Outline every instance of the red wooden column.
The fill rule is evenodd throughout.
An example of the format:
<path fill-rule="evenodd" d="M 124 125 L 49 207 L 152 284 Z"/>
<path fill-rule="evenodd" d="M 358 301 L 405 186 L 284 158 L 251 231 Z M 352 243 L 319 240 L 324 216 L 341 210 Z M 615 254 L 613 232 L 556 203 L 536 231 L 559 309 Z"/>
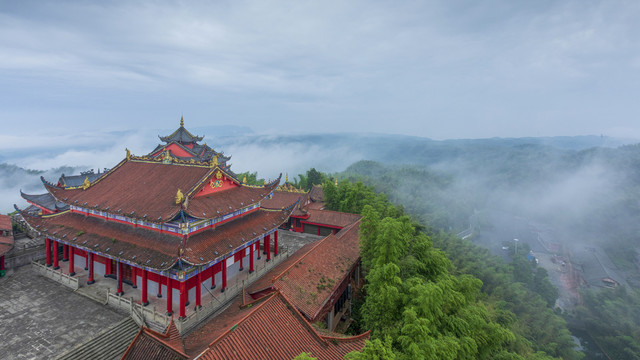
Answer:
<path fill-rule="evenodd" d="M 260 260 L 261 258 L 260 245 L 260 241 L 255 242 L 256 250 L 258 253 L 257 259 Z"/>
<path fill-rule="evenodd" d="M 277 256 L 278 254 L 278 233 L 277 229 L 274 233 L 274 256 Z"/>
<path fill-rule="evenodd" d="M 255 272 L 254 271 L 254 248 L 255 248 L 254 244 L 251 244 L 250 247 L 250 266 L 249 273 Z"/>
<path fill-rule="evenodd" d="M 122 280 L 123 266 L 122 262 L 117 262 L 118 266 L 117 272 L 119 273 L 117 274 L 118 282 L 117 295 L 121 296 L 124 294 L 122 286 Z"/>
<path fill-rule="evenodd" d="M 243 271 L 244 267 L 243 269 L 243 259 L 246 253 L 246 250 L 244 249 L 240 250 L 242 251 L 242 256 L 240 258 L 240 264 L 239 271 Z"/>
<path fill-rule="evenodd" d="M 64 262 L 68 261 L 68 250 L 69 246 L 65 244 L 63 244 L 63 257 L 62 261 Z"/>
<path fill-rule="evenodd" d="M 146 269 L 142 269 L 142 296 L 142 305 L 146 307 L 149 303 L 147 293 L 147 271 Z"/>
<path fill-rule="evenodd" d="M 56 270 L 60 268 L 59 265 L 59 257 L 58 242 L 54 240 L 53 241 L 53 264 L 54 268 L 52 269 Z"/>
<path fill-rule="evenodd" d="M 159 276 L 158 279 L 158 291 L 157 298 L 162 298 L 162 276 Z"/>
<path fill-rule="evenodd" d="M 74 266 L 74 247 L 70 246 L 68 246 L 68 257 L 69 255 L 68 271 L 70 276 L 74 276 L 75 275 Z"/>
<path fill-rule="evenodd" d="M 104 276 L 106 277 L 108 275 L 112 274 L 112 266 L 111 259 L 106 258 L 105 268 L 105 272 Z"/>
<path fill-rule="evenodd" d="M 222 261 L 222 285 L 221 292 L 224 292 L 226 288 L 227 282 L 227 270 L 226 261 L 227 261 L 226 259 Z"/>
<path fill-rule="evenodd" d="M 185 299 L 187 295 L 186 290 L 186 281 L 182 281 L 179 288 L 180 290 L 180 306 L 179 310 L 180 316 L 178 317 L 182 319 L 186 317 L 186 312 L 185 310 L 186 306 L 185 302 L 186 303 Z"/>
<path fill-rule="evenodd" d="M 0 271 L 3 270 L 5 270 L 5 259 L 3 254 L 1 257 L 0 255 Z"/>
<path fill-rule="evenodd" d="M 271 257 L 270 240 L 270 235 L 267 235 L 265 238 L 265 247 L 267 258 L 266 260 L 267 262 L 270 261 Z"/>
<path fill-rule="evenodd" d="M 45 241 L 46 253 L 46 266 L 51 266 L 52 264 L 51 244 L 51 240 L 48 238 L 47 237 Z"/>
<path fill-rule="evenodd" d="M 137 288 L 137 272 L 138 272 L 136 267 L 131 266 L 132 278 L 132 288 Z"/>
<path fill-rule="evenodd" d="M 171 278 L 167 276 L 167 281 L 166 285 L 167 289 L 167 315 L 170 316 L 173 314 L 172 307 L 172 280 Z"/>
<path fill-rule="evenodd" d="M 215 264 L 211 269 L 212 276 L 211 277 L 211 289 L 215 289 L 216 288 L 215 279 L 216 272 L 215 271 Z"/>
<path fill-rule="evenodd" d="M 88 261 L 89 265 L 89 273 L 88 280 L 87 284 L 90 285 L 94 283 L 95 283 L 94 276 L 94 265 L 93 260 L 94 262 L 94 257 L 93 253 L 91 253 L 87 252 Z"/>
<path fill-rule="evenodd" d="M 195 307 L 198 308 L 202 307 L 201 306 L 201 295 L 202 277 L 202 273 L 200 272 L 199 271 L 197 275 L 196 294 L 196 303 Z"/>

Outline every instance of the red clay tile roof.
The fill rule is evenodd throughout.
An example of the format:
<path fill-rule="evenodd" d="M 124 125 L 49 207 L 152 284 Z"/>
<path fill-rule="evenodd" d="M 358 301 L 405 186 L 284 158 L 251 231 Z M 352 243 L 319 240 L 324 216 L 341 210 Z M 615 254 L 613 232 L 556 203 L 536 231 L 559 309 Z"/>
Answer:
<path fill-rule="evenodd" d="M 296 216 L 304 215 L 306 211 L 302 210 L 308 199 L 308 193 L 300 193 L 277 190 L 273 192 L 273 197 L 270 199 L 266 199 L 262 200 L 261 205 L 262 208 L 273 209 L 280 209 L 286 207 L 300 199 L 300 200 L 293 213 L 291 215 Z"/>
<path fill-rule="evenodd" d="M 181 205 L 174 203 L 178 188 L 185 194 L 210 172 L 212 168 L 170 164 L 129 161 L 125 160 L 97 180 L 87 189 L 63 189 L 44 184 L 49 192 L 58 200 L 68 204 L 105 211 L 117 215 L 120 208 L 122 215 L 141 218 L 145 215 L 148 221 L 163 222 L 170 220 L 180 211 Z M 129 215 L 133 210 L 135 215 Z"/>
<path fill-rule="evenodd" d="M 12 232 L 11 218 L 6 215 L 0 215 L 0 256 L 4 255 L 12 249 L 14 245 L 14 239 L 13 235 L 3 236 L 3 230 L 8 231 L 10 235 Z"/>
<path fill-rule="evenodd" d="M 24 220 L 33 228 L 44 236 L 64 241 L 86 250 L 125 260 L 131 263 L 136 263 L 148 268 L 165 270 L 170 268 L 177 260 L 183 238 L 175 236 L 141 228 L 135 228 L 128 224 L 113 222 L 90 216 L 85 216 L 77 213 L 65 212 L 49 216 L 35 217 L 22 213 Z"/>
<path fill-rule="evenodd" d="M 313 328 L 289 302 L 281 293 L 276 293 L 256 307 L 244 318 L 213 342 L 200 358 L 204 360 L 221 359 L 240 359 L 244 360 L 257 359 L 292 359 L 303 352 L 319 359 L 342 359 L 349 352 L 362 350 L 369 336 L 369 332 L 353 337 L 332 337 L 319 334 Z"/>
<path fill-rule="evenodd" d="M 362 217 L 358 214 L 354 214 L 335 211 L 327 210 L 308 209 L 307 211 L 310 217 L 302 221 L 317 224 L 322 224 L 337 227 L 343 228 L 353 223 Z"/>
<path fill-rule="evenodd" d="M 182 340 L 172 319 L 167 330 L 164 334 L 154 331 L 143 326 L 137 335 L 122 356 L 121 360 L 145 360 L 149 359 L 160 360 L 184 360 L 188 358 L 183 347 Z"/>
<path fill-rule="evenodd" d="M 292 303 L 312 321 L 316 320 L 331 298 L 359 260 L 359 238 L 358 233 L 360 221 L 354 224 L 336 234 L 332 234 L 319 241 L 302 257 L 274 279 L 274 286 L 290 299 Z"/>
<path fill-rule="evenodd" d="M 270 194 L 278 184 L 274 182 L 264 187 L 248 187 L 242 186 L 216 192 L 211 194 L 190 199 L 188 204 L 187 213 L 192 216 L 198 218 L 213 218 L 227 214 L 256 203 L 260 201 Z M 290 202 L 283 207 L 286 207 L 294 203 L 297 199 Z"/>
<path fill-rule="evenodd" d="M 42 217 L 34 217 L 22 212 L 24 219 L 32 228 L 46 236 L 73 244 L 79 248 L 102 254 L 151 269 L 167 270 L 178 260 L 179 251 L 182 246 L 183 238 L 142 228 L 135 228 L 130 225 L 103 220 L 99 218 L 68 212 Z M 204 265 L 216 260 L 245 243 L 264 234 L 277 227 L 288 219 L 291 209 L 277 211 L 269 210 L 258 210 L 211 229 L 205 230 L 187 239 L 182 258 L 188 264 Z"/>
<path fill-rule="evenodd" d="M 6 215 L 0 215 L 0 230 L 12 230 L 12 225 L 10 216 Z"/>
<path fill-rule="evenodd" d="M 249 241 L 256 238 L 262 238 L 267 232 L 278 227 L 288 219 L 292 208 L 281 210 L 258 210 L 212 229 L 201 232 L 189 238 L 182 259 L 191 264 L 198 265 L 203 265 L 208 263 Z M 204 260 L 199 260 L 201 256 Z M 214 254 L 217 250 L 218 254 Z"/>
<path fill-rule="evenodd" d="M 132 160 L 123 162 L 92 183 L 88 189 L 61 189 L 45 183 L 48 191 L 58 200 L 68 204 L 125 216 L 159 223 L 168 221 L 177 215 L 182 206 L 174 201 L 179 188 L 184 195 L 191 194 L 195 195 L 197 189 L 201 188 L 219 167 L 212 168 L 192 165 L 170 164 Z M 186 213 L 197 218 L 213 218 L 230 213 L 258 202 L 268 195 L 277 185 L 276 181 L 263 187 L 252 187 L 242 186 L 200 197 L 190 197 Z"/>

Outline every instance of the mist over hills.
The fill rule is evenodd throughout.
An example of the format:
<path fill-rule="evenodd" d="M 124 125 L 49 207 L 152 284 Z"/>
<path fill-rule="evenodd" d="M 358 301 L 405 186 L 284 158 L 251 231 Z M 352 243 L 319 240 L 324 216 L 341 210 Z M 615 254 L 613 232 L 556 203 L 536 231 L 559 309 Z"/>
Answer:
<path fill-rule="evenodd" d="M 230 126 L 212 126 L 191 129 L 194 134 L 205 135 L 203 142 L 232 156 L 233 169 L 238 172 L 257 171 L 260 177 L 275 178 L 281 173 L 287 173 L 292 177 L 313 167 L 326 172 L 340 172 L 358 161 L 371 160 L 388 165 L 420 165 L 449 176 L 460 176 L 472 172 L 473 176 L 486 182 L 518 180 L 527 177 L 521 165 L 534 159 L 550 176 L 563 177 L 562 167 L 572 167 L 571 162 L 579 152 L 596 146 L 610 148 L 634 142 L 634 140 L 594 136 L 526 138 L 508 138 L 441 140 L 399 135 L 338 133 L 330 134 L 254 135 L 250 128 Z M 7 212 L 13 210 L 13 203 L 25 205 L 19 195 L 19 190 L 36 193 L 44 192 L 38 177 L 43 176 L 50 181 L 56 181 L 62 172 L 68 175 L 91 169 L 109 168 L 123 159 L 126 147 L 136 154 L 146 154 L 160 142 L 157 136 L 171 134 L 172 129 L 142 129 L 135 131 L 122 131 L 97 134 L 51 135 L 45 141 L 22 142 L 19 138 L 5 146 L 0 157 L 0 181 L 5 201 L 0 206 L 0 211 Z M 11 148 L 10 144 L 21 144 Z"/>

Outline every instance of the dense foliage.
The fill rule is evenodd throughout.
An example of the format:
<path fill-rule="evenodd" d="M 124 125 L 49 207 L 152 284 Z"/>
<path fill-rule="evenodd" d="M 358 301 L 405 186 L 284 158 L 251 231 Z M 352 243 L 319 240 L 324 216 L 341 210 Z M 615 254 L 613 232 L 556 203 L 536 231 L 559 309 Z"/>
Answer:
<path fill-rule="evenodd" d="M 367 275 L 366 296 L 358 314 L 360 330 L 372 329 L 372 340 L 361 354 L 352 354 L 350 358 L 363 359 L 387 358 L 379 355 L 381 351 L 391 352 L 399 359 L 454 359 L 465 358 L 518 359 L 548 359 L 554 357 L 577 360 L 582 355 L 572 350 L 572 342 L 563 320 L 553 313 L 542 298 L 533 294 L 528 288 L 539 286 L 546 281 L 544 270 L 532 276 L 530 263 L 526 283 L 514 282 L 513 270 L 498 259 L 492 259 L 494 267 L 484 267 L 482 256 L 457 261 L 454 267 L 444 252 L 432 247 L 432 240 L 437 244 L 449 243 L 459 248 L 472 245 L 442 233 L 435 233 L 415 223 L 400 209 L 391 204 L 383 194 L 376 194 L 373 189 L 362 184 L 342 181 L 337 187 L 330 182 L 324 183 L 325 199 L 330 208 L 341 211 L 358 212 L 363 215 L 360 231 L 363 267 Z M 489 286 L 485 286 L 473 269 L 482 269 L 493 276 L 486 276 Z M 467 248 L 464 253 L 484 253 L 479 249 Z"/>
<path fill-rule="evenodd" d="M 640 310 L 640 295 L 634 291 L 629 291 L 622 286 L 614 290 L 598 291 L 583 291 L 584 306 L 577 308 L 576 320 L 581 321 L 601 348 L 613 359 L 640 359 Z"/>

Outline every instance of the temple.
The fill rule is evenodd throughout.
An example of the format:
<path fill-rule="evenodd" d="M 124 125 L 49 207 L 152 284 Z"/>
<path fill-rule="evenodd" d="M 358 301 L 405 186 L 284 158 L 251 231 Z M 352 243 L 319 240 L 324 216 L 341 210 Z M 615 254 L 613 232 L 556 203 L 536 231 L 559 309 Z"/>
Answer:
<path fill-rule="evenodd" d="M 114 330 L 112 337 L 98 337 L 70 350 L 65 357 L 76 358 L 101 348 L 100 339 L 127 342 L 110 348 L 120 348 L 123 359 L 249 358 L 292 358 L 303 352 L 324 359 L 341 359 L 349 352 L 362 349 L 369 333 L 351 337 L 338 334 L 350 325 L 348 314 L 353 294 L 362 287 L 359 248 L 360 215 L 326 210 L 321 187 L 316 185 L 309 191 L 298 189 L 286 179 L 281 186 L 281 177 L 260 186 L 249 185 L 230 169 L 230 158 L 201 142 L 204 138 L 186 131 L 182 117 L 179 128 L 170 135 L 158 137 L 163 142 L 147 155 L 135 156 L 127 148 L 124 158 L 112 168 L 67 176 L 63 174 L 57 181 L 42 180 L 46 194 L 20 194 L 31 205 L 18 211 L 28 226 L 45 239 L 45 263 L 33 263 L 41 273 L 66 284 L 107 291 L 106 303 L 127 310 L 140 328 L 135 336 L 127 337 Z M 280 253 L 279 234 L 287 241 L 304 243 Z M 156 312 L 157 304 L 163 308 L 161 315 Z"/>
<path fill-rule="evenodd" d="M 229 158 L 205 145 L 200 145 L 201 137 L 191 135 L 185 128 L 181 118 L 180 128 L 170 135 L 159 138 L 164 142 L 148 155 L 136 156 L 127 151 L 124 159 L 111 169 L 97 176 L 81 175 L 82 181 L 69 182 L 69 177 L 63 177 L 56 184 L 42 180 L 47 193 L 39 195 L 21 194 L 27 201 L 40 210 L 37 214 L 32 211 L 20 211 L 25 221 L 46 239 L 46 265 L 58 269 L 65 264 L 72 277 L 80 267 L 89 271 L 87 283 L 93 285 L 98 275 L 112 276 L 118 280 L 117 294 L 123 294 L 123 282 L 141 289 L 142 303 L 147 305 L 150 294 L 166 298 L 166 313 L 171 314 L 176 310 L 181 318 L 185 317 L 185 306 L 193 301 L 196 307 L 201 306 L 201 289 L 205 283 L 210 288 L 220 285 L 223 293 L 227 285 L 227 270 L 239 262 L 239 272 L 247 265 L 249 273 L 254 271 L 254 260 L 260 258 L 260 248 L 268 261 L 278 253 L 278 227 L 287 221 L 296 204 L 292 203 L 278 209 L 263 209 L 259 204 L 279 186 L 280 178 L 262 186 L 249 186 L 239 180 L 226 163 Z"/>

